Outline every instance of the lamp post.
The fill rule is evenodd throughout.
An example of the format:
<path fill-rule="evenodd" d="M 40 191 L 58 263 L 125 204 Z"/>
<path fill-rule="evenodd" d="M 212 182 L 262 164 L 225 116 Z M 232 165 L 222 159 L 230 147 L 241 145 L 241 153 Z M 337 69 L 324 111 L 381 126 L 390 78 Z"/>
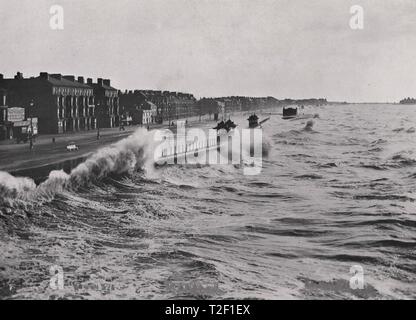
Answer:
<path fill-rule="evenodd" d="M 100 111 L 99 113 L 100 109 L 100 104 L 99 101 L 96 105 L 96 109 L 95 111 L 96 115 L 97 131 L 97 140 L 101 139 L 100 138 L 100 130 L 99 117 Z"/>
<path fill-rule="evenodd" d="M 121 107 L 121 113 L 119 109 L 119 125 L 120 131 L 125 130 L 124 123 L 125 125 L 124 120 L 128 121 L 127 120 L 127 118 L 126 114 L 125 109 L 124 107 Z"/>
<path fill-rule="evenodd" d="M 30 121 L 30 125 L 29 142 L 30 150 L 33 150 L 33 111 L 34 103 L 33 99 L 32 99 L 29 104 L 29 109 Z"/>
<path fill-rule="evenodd" d="M 170 120 L 171 116 L 170 114 L 171 110 L 170 108 L 170 104 L 168 103 L 166 107 L 167 112 L 168 122 L 169 128 L 170 126 Z"/>

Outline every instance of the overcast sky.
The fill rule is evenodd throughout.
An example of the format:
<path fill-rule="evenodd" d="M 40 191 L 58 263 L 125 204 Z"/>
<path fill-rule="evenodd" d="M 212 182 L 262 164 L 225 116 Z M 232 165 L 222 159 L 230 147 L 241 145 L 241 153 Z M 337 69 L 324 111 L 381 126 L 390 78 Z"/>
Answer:
<path fill-rule="evenodd" d="M 20 71 L 26 76 L 38 75 L 42 71 L 85 76 L 110 78 L 118 89 L 157 89 L 190 92 L 198 96 L 249 95 L 254 96 L 272 95 L 278 98 L 326 97 L 330 100 L 367 101 L 397 101 L 404 97 L 416 95 L 416 0 L 172 0 L 14 0 L 0 0 L 0 72 L 9 77 Z M 64 7 L 64 31 L 51 30 L 49 9 L 55 3 Z M 354 3 L 364 7 L 364 30 L 351 30 L 349 23 L 351 17 L 350 8 Z"/>

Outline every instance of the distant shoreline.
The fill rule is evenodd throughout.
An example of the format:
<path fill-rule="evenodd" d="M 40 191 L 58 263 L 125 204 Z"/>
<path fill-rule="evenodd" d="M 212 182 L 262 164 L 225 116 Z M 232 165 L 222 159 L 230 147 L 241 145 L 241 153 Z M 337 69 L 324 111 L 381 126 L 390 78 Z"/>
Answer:
<path fill-rule="evenodd" d="M 403 104 L 396 102 L 338 102 L 328 101 L 328 105 L 363 105 L 361 104 L 370 105 L 368 104 L 375 105 L 407 105 L 407 104 Z M 416 104 L 408 104 L 409 105 L 416 105 Z"/>

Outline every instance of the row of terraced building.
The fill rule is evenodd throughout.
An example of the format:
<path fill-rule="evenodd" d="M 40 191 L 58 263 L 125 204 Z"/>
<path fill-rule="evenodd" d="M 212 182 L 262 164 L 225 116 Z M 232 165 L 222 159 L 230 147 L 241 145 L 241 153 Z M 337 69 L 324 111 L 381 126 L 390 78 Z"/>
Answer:
<path fill-rule="evenodd" d="M 209 114 L 231 113 L 235 111 L 243 111 L 263 106 L 275 104 L 277 100 L 271 97 L 265 98 L 230 97 L 197 100 L 192 94 L 177 92 L 150 90 L 141 90 L 121 91 L 113 87 L 110 80 L 99 78 L 94 82 L 92 78 L 76 77 L 71 75 L 51 74 L 43 71 L 36 77 L 25 78 L 19 71 L 13 78 L 7 79 L 0 73 L 0 91 L 1 95 L 0 108 L 0 140 L 13 138 L 13 130 L 15 126 L 25 124 L 20 119 L 14 119 L 17 110 L 23 110 L 25 119 L 36 119 L 39 134 L 57 134 L 130 125 L 147 125 L 153 123 L 170 123 L 176 120 Z"/>

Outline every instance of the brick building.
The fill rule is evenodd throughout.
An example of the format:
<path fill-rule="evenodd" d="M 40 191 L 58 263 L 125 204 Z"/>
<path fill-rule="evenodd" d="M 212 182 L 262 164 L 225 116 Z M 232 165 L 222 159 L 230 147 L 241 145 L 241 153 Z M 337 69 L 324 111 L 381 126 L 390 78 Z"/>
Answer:
<path fill-rule="evenodd" d="M 155 123 L 157 114 L 157 106 L 151 102 L 150 101 L 146 101 L 142 106 L 141 108 L 142 116 L 142 124 L 150 124 Z"/>
<path fill-rule="evenodd" d="M 30 117 L 34 117 L 38 118 L 38 125 L 39 133 L 44 134 L 54 134 L 84 130 L 90 130 L 95 128 L 94 92 L 92 88 L 84 83 L 84 77 L 64 76 L 60 74 L 49 74 L 45 72 L 40 73 L 39 77 L 24 78 L 22 74 L 18 72 L 13 79 L 5 79 L 0 74 L 0 87 L 7 89 L 8 95 L 8 106 L 24 108 L 26 111 L 26 118 Z"/>
<path fill-rule="evenodd" d="M 174 106 L 174 110 L 176 119 L 186 119 L 186 118 L 198 115 L 197 102 L 195 98 L 192 94 L 177 92 L 173 92 L 169 94 L 169 99 L 170 103 Z"/>
<path fill-rule="evenodd" d="M 132 124 L 137 125 L 144 125 L 154 123 L 156 122 L 157 106 L 146 98 L 146 96 L 140 91 L 136 90 L 134 91 L 126 91 L 123 93 L 119 92 L 120 105 L 122 109 L 124 114 L 132 118 Z"/>
<path fill-rule="evenodd" d="M 221 101 L 211 98 L 203 98 L 198 101 L 198 106 L 197 108 L 200 116 L 208 114 L 211 118 L 212 113 L 214 116 L 214 120 L 218 120 L 220 117 L 223 121 L 225 117 L 225 105 L 226 104 Z"/>
<path fill-rule="evenodd" d="M 225 97 L 213 98 L 217 101 L 221 101 L 224 105 L 226 114 L 232 114 L 236 112 L 245 111 L 251 111 L 258 110 L 264 108 L 271 108 L 279 106 L 279 101 L 273 97 L 255 97 L 233 96 Z"/>
<path fill-rule="evenodd" d="M 156 113 L 155 117 L 154 122 L 159 123 L 163 123 L 164 119 L 169 111 L 167 97 L 162 91 L 150 90 L 140 90 L 139 92 L 145 97 L 146 101 L 148 101 L 152 103 L 152 104 L 156 106 Z"/>
<path fill-rule="evenodd" d="M 153 104 L 157 107 L 156 118 L 156 122 L 159 123 L 167 122 L 169 123 L 175 120 L 180 119 L 184 119 L 198 114 L 198 108 L 197 101 L 192 94 L 178 92 L 162 91 L 144 90 L 139 91 L 145 96 L 147 101 L 151 102 Z"/>
<path fill-rule="evenodd" d="M 111 128 L 119 126 L 121 118 L 120 114 L 119 93 L 117 89 L 111 87 L 111 81 L 108 79 L 97 78 L 97 83 L 93 83 L 93 80 L 90 78 L 86 80 L 89 87 L 93 88 L 93 93 L 95 102 L 96 112 L 97 121 L 100 128 Z"/>

